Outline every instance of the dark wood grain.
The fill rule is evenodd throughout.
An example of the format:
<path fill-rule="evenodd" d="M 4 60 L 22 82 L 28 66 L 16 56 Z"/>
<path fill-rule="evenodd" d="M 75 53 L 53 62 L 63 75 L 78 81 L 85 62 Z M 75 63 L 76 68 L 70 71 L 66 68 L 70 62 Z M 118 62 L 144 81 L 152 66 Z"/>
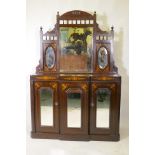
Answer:
<path fill-rule="evenodd" d="M 40 29 L 40 58 L 38 66 L 36 68 L 36 74 L 30 76 L 31 98 L 31 115 L 32 127 L 31 138 L 46 138 L 66 140 L 79 140 L 86 141 L 93 140 L 118 141 L 120 137 L 119 134 L 120 107 L 121 87 L 121 77 L 118 73 L 118 69 L 115 64 L 113 58 L 113 53 L 112 53 L 114 37 L 114 29 L 112 26 L 110 31 L 105 31 L 100 29 L 96 21 L 96 11 L 93 15 L 89 13 L 83 11 L 77 10 L 73 10 L 60 15 L 58 11 L 57 16 L 57 21 L 55 25 L 53 30 L 43 33 L 42 26 Z M 60 73 L 60 27 L 93 27 L 93 41 L 92 66 L 92 71 L 88 73 L 89 72 L 70 72 Z M 110 106 L 110 128 L 96 128 L 96 90 L 100 88 L 107 88 L 111 91 Z M 41 126 L 40 119 L 40 108 L 39 91 L 41 87 L 50 87 L 54 92 L 54 104 L 57 103 L 54 107 L 54 126 L 49 127 L 45 126 Z M 82 104 L 82 120 L 82 128 L 67 128 L 67 91 L 79 91 L 81 94 Z M 97 59 L 98 51 L 100 47 L 105 47 L 108 52 L 108 64 L 104 69 L 99 68 Z M 55 65 L 51 68 L 47 68 L 45 61 L 45 50 L 50 46 L 54 49 L 55 57 Z M 68 24 L 70 19 L 72 23 Z M 73 20 L 76 22 L 73 25 Z M 79 19 L 80 23 L 77 23 Z M 94 106 L 91 106 L 93 102 Z"/>

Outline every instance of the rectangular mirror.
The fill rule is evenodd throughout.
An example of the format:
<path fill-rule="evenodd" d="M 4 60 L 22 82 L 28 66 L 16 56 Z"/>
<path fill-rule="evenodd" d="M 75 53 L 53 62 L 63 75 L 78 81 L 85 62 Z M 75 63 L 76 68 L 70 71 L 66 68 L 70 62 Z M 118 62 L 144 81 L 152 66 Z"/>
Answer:
<path fill-rule="evenodd" d="M 68 93 L 67 96 L 67 127 L 69 127 L 80 128 L 81 126 L 81 93 L 76 92 L 74 93 Z"/>
<path fill-rule="evenodd" d="M 60 54 L 60 72 L 92 72 L 92 57 L 93 49 L 92 45 L 93 37 L 93 28 L 91 27 L 86 27 L 88 28 L 82 27 L 79 28 L 75 27 L 60 27 L 60 45 L 61 49 Z"/>
<path fill-rule="evenodd" d="M 109 121 L 110 111 L 110 98 L 111 94 L 109 89 L 105 88 L 99 88 L 96 92 L 97 97 L 96 100 L 97 100 L 96 105 L 96 127 L 99 128 L 109 128 L 109 124 L 110 120 Z"/>
<path fill-rule="evenodd" d="M 51 88 L 46 87 L 42 87 L 41 89 L 40 87 L 40 108 L 41 122 L 41 126 L 53 126 L 53 92 Z"/>

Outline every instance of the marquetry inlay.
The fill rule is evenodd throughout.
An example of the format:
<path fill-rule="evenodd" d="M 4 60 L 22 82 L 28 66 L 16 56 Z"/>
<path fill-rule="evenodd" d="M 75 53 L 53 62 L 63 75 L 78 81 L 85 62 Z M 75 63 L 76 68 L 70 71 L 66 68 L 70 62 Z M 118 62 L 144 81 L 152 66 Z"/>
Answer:
<path fill-rule="evenodd" d="M 113 80 L 115 78 L 111 77 L 95 77 L 92 79 L 97 80 L 104 80 L 102 81 L 107 80 Z"/>
<path fill-rule="evenodd" d="M 36 79 L 43 80 L 56 80 L 57 78 L 56 77 L 46 76 L 40 76 L 36 77 Z"/>
<path fill-rule="evenodd" d="M 82 84 L 82 88 L 86 91 L 88 91 L 88 85 L 86 84 Z"/>
<path fill-rule="evenodd" d="M 96 89 L 97 87 L 97 85 L 93 83 L 92 86 L 93 89 Z"/>
<path fill-rule="evenodd" d="M 39 88 L 40 87 L 40 83 L 38 82 L 36 82 L 35 85 L 36 88 Z"/>
<path fill-rule="evenodd" d="M 50 83 L 50 86 L 55 89 L 57 88 L 57 83 Z"/>
<path fill-rule="evenodd" d="M 67 88 L 67 84 L 65 83 L 64 82 L 61 86 L 62 90 L 65 90 Z"/>
<path fill-rule="evenodd" d="M 85 80 L 86 78 L 87 77 L 82 77 L 75 76 L 71 77 L 63 77 L 64 80 L 70 80 L 74 81 L 81 80 Z"/>

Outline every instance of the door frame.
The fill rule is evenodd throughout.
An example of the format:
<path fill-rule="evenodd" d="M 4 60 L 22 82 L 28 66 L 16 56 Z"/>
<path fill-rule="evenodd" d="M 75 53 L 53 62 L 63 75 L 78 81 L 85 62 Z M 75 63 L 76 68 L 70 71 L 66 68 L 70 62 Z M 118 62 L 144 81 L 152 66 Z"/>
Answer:
<path fill-rule="evenodd" d="M 91 94 L 90 111 L 90 134 L 116 134 L 117 130 L 118 130 L 119 118 L 119 109 L 117 112 L 117 108 L 121 107 L 120 106 L 118 100 L 118 94 L 117 96 L 118 90 L 118 86 L 116 82 L 107 82 L 109 83 L 103 82 L 94 81 L 92 82 L 91 83 Z M 111 91 L 110 104 L 109 122 L 109 128 L 97 128 L 96 125 L 96 109 L 97 105 L 96 98 L 97 98 L 96 91 L 101 88 L 106 88 L 110 90 Z"/>
<path fill-rule="evenodd" d="M 89 84 L 88 82 L 84 82 L 80 81 L 81 82 L 61 82 L 60 87 L 60 95 L 61 93 L 60 101 L 60 109 L 61 115 L 60 126 L 60 133 L 63 134 L 74 134 L 72 135 L 84 134 L 88 135 L 88 102 L 88 96 Z M 67 95 L 68 91 L 71 92 L 73 91 L 71 90 L 79 90 L 77 91 L 81 92 L 81 128 L 67 127 Z"/>
<path fill-rule="evenodd" d="M 55 133 L 59 133 L 59 104 L 57 95 L 58 93 L 58 83 L 55 81 L 36 81 L 34 82 L 35 100 L 35 116 L 36 122 L 35 120 L 36 130 L 38 132 L 46 132 Z M 50 88 L 53 90 L 53 126 L 41 126 L 41 121 L 40 104 L 40 95 L 39 91 L 41 87 L 45 87 Z"/>

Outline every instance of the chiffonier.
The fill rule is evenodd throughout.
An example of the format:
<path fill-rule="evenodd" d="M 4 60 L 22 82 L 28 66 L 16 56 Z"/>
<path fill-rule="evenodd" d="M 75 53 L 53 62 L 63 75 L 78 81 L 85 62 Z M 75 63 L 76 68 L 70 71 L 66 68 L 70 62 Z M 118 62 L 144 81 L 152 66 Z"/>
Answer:
<path fill-rule="evenodd" d="M 108 31 L 104 31 L 100 29 L 96 21 L 96 12 L 93 14 L 78 10 L 73 10 L 60 15 L 58 11 L 56 18 L 57 20 L 53 30 L 44 33 L 42 27 L 40 29 L 40 57 L 39 64 L 36 68 L 36 73 L 30 76 L 31 98 L 31 113 L 32 125 L 31 138 L 45 138 L 69 140 L 98 140 L 119 141 L 120 96 L 121 92 L 121 77 L 118 73 L 118 69 L 115 65 L 113 57 L 114 28 L 113 27 Z"/>

